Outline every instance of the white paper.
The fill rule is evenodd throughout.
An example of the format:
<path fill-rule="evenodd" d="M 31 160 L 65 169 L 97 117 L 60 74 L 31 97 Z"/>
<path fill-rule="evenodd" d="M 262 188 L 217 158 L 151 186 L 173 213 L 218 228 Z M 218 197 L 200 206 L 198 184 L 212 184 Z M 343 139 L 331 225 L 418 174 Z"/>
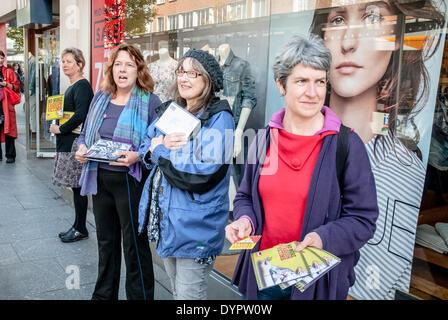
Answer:
<path fill-rule="evenodd" d="M 176 133 L 184 133 L 187 138 L 196 130 L 200 127 L 200 120 L 192 114 L 183 108 L 176 104 L 177 103 L 172 102 L 163 114 L 156 123 L 155 126 L 161 131 L 165 134 Z"/>

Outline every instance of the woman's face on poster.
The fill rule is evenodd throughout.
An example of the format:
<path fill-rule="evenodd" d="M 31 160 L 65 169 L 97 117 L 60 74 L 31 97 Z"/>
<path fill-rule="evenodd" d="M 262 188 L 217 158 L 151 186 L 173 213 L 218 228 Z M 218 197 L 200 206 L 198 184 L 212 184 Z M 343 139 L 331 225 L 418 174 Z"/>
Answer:
<path fill-rule="evenodd" d="M 387 70 L 395 44 L 395 35 L 396 17 L 387 1 L 378 1 L 348 6 L 344 6 L 332 9 L 329 13 L 324 31 L 324 43 L 330 50 L 332 54 L 332 63 L 330 75 L 330 81 L 333 91 L 341 97 L 355 97 L 370 89 L 375 88 Z"/>

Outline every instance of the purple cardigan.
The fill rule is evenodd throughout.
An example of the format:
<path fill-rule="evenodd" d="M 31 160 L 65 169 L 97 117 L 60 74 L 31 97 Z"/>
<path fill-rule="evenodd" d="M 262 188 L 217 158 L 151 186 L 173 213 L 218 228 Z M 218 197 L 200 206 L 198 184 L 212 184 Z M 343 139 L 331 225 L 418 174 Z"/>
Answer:
<path fill-rule="evenodd" d="M 300 240 L 313 231 L 318 233 L 322 240 L 324 249 L 341 258 L 341 263 L 321 278 L 303 293 L 293 287 L 291 298 L 303 300 L 322 299 L 346 299 L 349 287 L 353 285 L 355 280 L 354 268 L 359 258 L 359 249 L 373 236 L 378 212 L 375 184 L 368 157 L 364 144 L 356 133 L 352 132 L 349 136 L 348 154 L 344 171 L 344 197 L 342 202 L 336 172 L 336 157 L 337 135 L 328 135 L 323 140 L 320 152 L 311 179 Z M 235 219 L 245 216 L 249 217 L 253 224 L 254 234 L 261 235 L 263 230 L 264 214 L 263 205 L 258 190 L 258 184 L 262 167 L 270 141 L 269 126 L 264 129 L 260 129 L 255 140 L 250 146 L 244 176 L 234 201 L 234 215 Z M 240 292 L 250 300 L 257 299 L 257 286 L 251 260 L 250 254 L 259 250 L 259 243 L 251 250 L 245 250 L 241 252 L 234 274 L 232 283 L 238 286 Z M 324 112 L 326 119 L 324 126 L 328 124 L 336 131 L 340 131 L 335 126 L 341 122 L 330 109 L 324 107 Z M 269 125 L 277 128 L 281 126 L 281 122 L 284 112 L 280 111 L 274 115 Z"/>

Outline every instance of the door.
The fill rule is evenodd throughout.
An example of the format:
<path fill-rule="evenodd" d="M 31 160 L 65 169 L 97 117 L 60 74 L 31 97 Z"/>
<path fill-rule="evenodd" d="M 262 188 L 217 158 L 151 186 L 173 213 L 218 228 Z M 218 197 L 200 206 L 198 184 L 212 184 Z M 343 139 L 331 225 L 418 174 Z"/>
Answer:
<path fill-rule="evenodd" d="M 51 121 L 45 121 L 45 110 L 48 97 L 59 94 L 60 86 L 60 67 L 59 44 L 59 29 L 55 28 L 36 35 L 35 42 L 35 53 L 34 51 L 36 69 L 35 78 L 35 85 L 36 93 L 34 97 L 36 107 L 31 110 L 32 115 L 30 121 L 34 122 L 36 130 L 34 135 L 32 134 L 30 141 L 35 143 L 36 157 L 54 157 L 56 149 L 56 137 L 49 132 Z"/>

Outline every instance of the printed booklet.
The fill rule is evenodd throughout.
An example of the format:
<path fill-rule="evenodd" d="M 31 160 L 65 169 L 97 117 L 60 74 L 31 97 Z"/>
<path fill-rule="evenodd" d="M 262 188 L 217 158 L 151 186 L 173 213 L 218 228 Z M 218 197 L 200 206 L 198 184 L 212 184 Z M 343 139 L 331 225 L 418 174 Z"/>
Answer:
<path fill-rule="evenodd" d="M 62 119 L 63 115 L 64 95 L 55 95 L 47 98 L 46 108 L 45 113 L 45 121 L 52 120 Z"/>
<path fill-rule="evenodd" d="M 294 285 L 302 292 L 326 273 L 342 261 L 337 257 L 326 251 L 313 247 L 308 247 L 299 252 L 295 251 L 298 244 L 297 240 L 287 244 L 281 244 L 265 250 L 256 252 L 251 254 L 252 262 L 259 290 L 278 285 L 283 289 L 288 287 Z"/>
<path fill-rule="evenodd" d="M 114 163 L 118 163 L 116 160 L 121 157 L 124 157 L 116 155 L 120 152 L 130 150 L 131 145 L 129 144 L 102 139 L 99 139 L 95 144 L 90 147 L 84 155 L 88 159 L 94 161 L 110 163 L 110 162 Z"/>
<path fill-rule="evenodd" d="M 187 137 L 194 136 L 196 132 L 200 130 L 200 125 L 201 123 L 199 119 L 185 109 L 173 102 L 172 102 L 165 111 L 159 119 L 155 124 L 156 127 L 165 134 L 176 133 L 184 133 Z"/>

